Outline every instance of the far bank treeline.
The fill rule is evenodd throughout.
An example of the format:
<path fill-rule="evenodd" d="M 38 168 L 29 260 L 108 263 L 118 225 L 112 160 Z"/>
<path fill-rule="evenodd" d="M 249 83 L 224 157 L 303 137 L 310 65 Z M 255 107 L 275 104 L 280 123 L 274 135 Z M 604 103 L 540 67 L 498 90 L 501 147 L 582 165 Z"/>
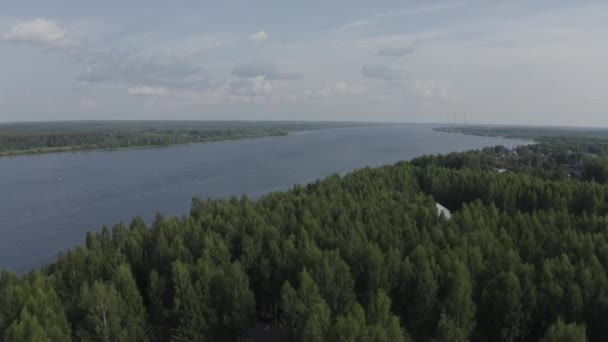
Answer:
<path fill-rule="evenodd" d="M 85 245 L 61 255 L 56 263 L 21 277 L 5 271 L 0 275 L 0 338 L 9 341 L 232 341 L 244 338 L 257 320 L 279 327 L 284 341 L 571 341 L 602 341 L 608 334 L 608 186 L 601 180 L 586 181 L 585 160 L 597 157 L 541 144 L 510 150 L 500 147 L 480 151 L 429 157 L 375 169 L 362 169 L 342 177 L 336 176 L 285 192 L 268 194 L 255 202 L 245 197 L 228 200 L 193 200 L 190 214 L 180 218 L 157 217 L 149 227 L 140 219 L 87 235 Z M 436 200 L 453 210 L 452 218 L 437 217 Z"/>
<path fill-rule="evenodd" d="M 315 129 L 361 125 L 356 123 L 312 122 L 285 122 L 193 121 L 78 121 L 70 122 L 13 123 L 0 125 L 0 156 L 58 152 L 166 146 L 179 144 L 196 143 L 215 141 L 286 135 L 291 131 L 298 131 Z"/>

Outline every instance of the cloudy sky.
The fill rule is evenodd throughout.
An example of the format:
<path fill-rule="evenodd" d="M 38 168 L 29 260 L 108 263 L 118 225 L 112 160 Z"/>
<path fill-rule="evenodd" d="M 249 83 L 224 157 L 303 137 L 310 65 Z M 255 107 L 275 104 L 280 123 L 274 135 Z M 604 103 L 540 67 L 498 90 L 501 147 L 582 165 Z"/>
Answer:
<path fill-rule="evenodd" d="M 608 1 L 366 1 L 237 1 L 67 0 L 0 0 L 0 121 L 91 119 L 348 120 L 411 122 L 463 121 L 465 112 L 469 123 L 549 124 L 608 127 Z"/>

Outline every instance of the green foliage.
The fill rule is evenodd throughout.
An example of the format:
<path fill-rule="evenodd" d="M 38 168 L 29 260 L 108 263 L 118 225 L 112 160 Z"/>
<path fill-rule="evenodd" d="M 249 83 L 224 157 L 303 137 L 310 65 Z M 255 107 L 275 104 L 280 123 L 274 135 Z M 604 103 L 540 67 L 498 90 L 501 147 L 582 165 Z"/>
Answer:
<path fill-rule="evenodd" d="M 27 274 L 23 279 L 19 279 L 15 276 L 7 272 L 3 272 L 0 276 L 0 327 L 6 341 L 58 341 L 69 341 L 71 337 L 71 331 L 67 321 L 62 303 L 52 286 L 48 278 L 38 273 Z"/>
<path fill-rule="evenodd" d="M 565 323 L 560 317 L 556 322 L 549 327 L 542 340 L 544 342 L 586 342 L 587 340 L 585 329 L 585 325 L 578 325 L 574 323 Z"/>
<path fill-rule="evenodd" d="M 480 305 L 480 324 L 487 327 L 487 340 L 506 341 L 511 341 L 520 335 L 524 314 L 522 302 L 523 292 L 518 277 L 512 272 L 503 272 L 486 284 L 482 291 Z"/>
<path fill-rule="evenodd" d="M 287 281 L 283 287 L 281 302 L 281 307 L 284 313 L 284 325 L 288 333 L 291 340 L 298 341 L 325 341 L 328 335 L 330 324 L 330 309 L 319 293 L 319 289 L 317 285 L 305 269 L 299 274 L 299 286 L 296 291 Z"/>
<path fill-rule="evenodd" d="M 47 334 L 37 320 L 36 317 L 31 316 L 27 310 L 23 310 L 18 320 L 14 321 L 8 328 L 5 334 L 5 340 L 17 342 L 49 342 L 53 341 Z M 69 338 L 67 335 L 63 338 Z"/>
<path fill-rule="evenodd" d="M 367 340 L 380 342 L 383 341 L 387 341 L 404 342 L 409 338 L 400 325 L 399 318 L 391 314 L 391 300 L 383 290 L 379 290 L 371 299 L 371 302 L 368 309 L 367 318 Z"/>
<path fill-rule="evenodd" d="M 145 337 L 145 323 L 144 310 L 138 293 L 130 276 L 125 279 L 119 269 L 116 282 L 109 283 L 96 281 L 90 286 L 86 282 L 82 287 L 80 293 L 80 310 L 83 314 L 84 318 L 83 322 L 78 325 L 76 333 L 81 341 L 142 341 Z"/>
<path fill-rule="evenodd" d="M 445 293 L 443 301 L 443 308 L 436 331 L 435 336 L 438 341 L 467 341 L 472 333 L 476 320 L 475 318 L 476 308 L 473 298 L 473 286 L 472 286 L 469 273 L 465 265 L 457 259 L 447 259 L 449 264 L 444 266 L 445 273 L 445 277 L 441 291 Z"/>
<path fill-rule="evenodd" d="M 461 342 L 468 341 L 468 338 L 463 328 L 459 326 L 457 321 L 443 313 L 442 313 L 439 320 L 436 330 L 434 341 L 441 342 Z"/>
<path fill-rule="evenodd" d="M 89 121 L 81 122 L 49 122 L 0 124 L 0 156 L 11 155 L 72 151 L 162 146 L 213 141 L 251 138 L 267 136 L 281 136 L 286 135 L 291 131 L 298 131 L 325 128 L 354 126 L 362 124 L 358 123 L 302 122 L 285 122 L 191 121 Z"/>

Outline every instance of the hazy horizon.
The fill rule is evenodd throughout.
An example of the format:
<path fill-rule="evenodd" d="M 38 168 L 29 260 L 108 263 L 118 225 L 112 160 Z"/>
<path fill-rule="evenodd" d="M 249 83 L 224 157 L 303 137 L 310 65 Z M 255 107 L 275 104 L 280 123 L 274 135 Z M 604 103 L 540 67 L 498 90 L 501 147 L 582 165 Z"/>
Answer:
<path fill-rule="evenodd" d="M 585 127 L 608 127 L 608 105 L 605 100 L 608 47 L 602 43 L 608 35 L 608 24 L 604 19 L 608 4 L 600 1 L 578 2 L 558 1 L 518 2 L 446 1 L 429 3 L 421 1 L 337 2 L 286 3 L 277 1 L 241 4 L 225 4 L 188 0 L 177 3 L 109 0 L 102 3 L 67 0 L 50 2 L 26 0 L 5 5 L 0 16 L 0 74 L 0 122 L 133 120 L 274 121 L 340 121 L 398 123 L 464 123 L 479 124 Z"/>
<path fill-rule="evenodd" d="M 0 125 L 47 123 L 67 123 L 90 122 L 98 122 L 100 123 L 109 122 L 202 122 L 218 123 L 225 122 L 262 122 L 277 123 L 281 122 L 292 123 L 345 123 L 391 125 L 424 125 L 447 126 L 476 127 L 474 126 L 513 128 L 521 127 L 530 128 L 543 128 L 599 130 L 603 130 L 608 129 L 608 126 L 561 125 L 541 124 L 531 124 L 487 123 L 479 123 L 469 122 L 465 124 L 461 122 L 422 122 L 404 121 L 400 122 L 392 121 L 378 121 L 352 120 L 314 120 L 264 119 L 255 120 L 239 119 L 226 120 L 218 119 L 74 119 L 60 120 L 33 120 L 11 121 L 0 121 Z M 328 127 L 331 128 L 347 128 L 345 127 Z"/>

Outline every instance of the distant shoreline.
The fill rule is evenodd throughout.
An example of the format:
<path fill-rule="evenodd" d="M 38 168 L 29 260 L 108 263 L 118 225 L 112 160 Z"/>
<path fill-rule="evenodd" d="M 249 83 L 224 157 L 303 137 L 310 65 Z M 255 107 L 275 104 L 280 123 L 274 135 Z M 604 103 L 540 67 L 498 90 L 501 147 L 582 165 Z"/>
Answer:
<path fill-rule="evenodd" d="M 312 130 L 374 125 L 379 124 L 344 122 L 255 122 L 169 121 L 74 121 L 70 122 L 51 122 L 0 124 L 0 157 L 9 157 L 71 152 L 109 151 L 154 148 L 223 141 L 303 134 Z"/>
<path fill-rule="evenodd" d="M 482 137 L 507 139 L 514 140 L 521 140 L 522 143 L 527 145 L 540 143 L 537 141 L 538 137 L 531 136 L 513 135 L 497 133 L 485 129 L 488 128 L 470 127 L 465 126 L 463 127 L 447 127 L 441 126 L 433 128 L 434 131 L 442 133 L 453 134 L 458 134 L 472 136 Z"/>
<path fill-rule="evenodd" d="M 130 150 L 162 148 L 177 146 L 181 146 L 197 144 L 202 144 L 215 142 L 230 141 L 253 139 L 268 137 L 288 136 L 291 132 L 285 132 L 281 134 L 265 134 L 227 138 L 213 139 L 202 141 L 197 141 L 178 143 L 174 143 L 154 145 L 146 145 L 123 147 L 118 147 L 98 148 L 94 147 L 90 148 L 85 147 L 81 148 L 70 146 L 45 149 L 28 150 L 6 151 L 0 152 L 0 158 L 8 157 L 29 156 L 34 156 L 59 153 L 94 152 L 104 152 Z"/>

